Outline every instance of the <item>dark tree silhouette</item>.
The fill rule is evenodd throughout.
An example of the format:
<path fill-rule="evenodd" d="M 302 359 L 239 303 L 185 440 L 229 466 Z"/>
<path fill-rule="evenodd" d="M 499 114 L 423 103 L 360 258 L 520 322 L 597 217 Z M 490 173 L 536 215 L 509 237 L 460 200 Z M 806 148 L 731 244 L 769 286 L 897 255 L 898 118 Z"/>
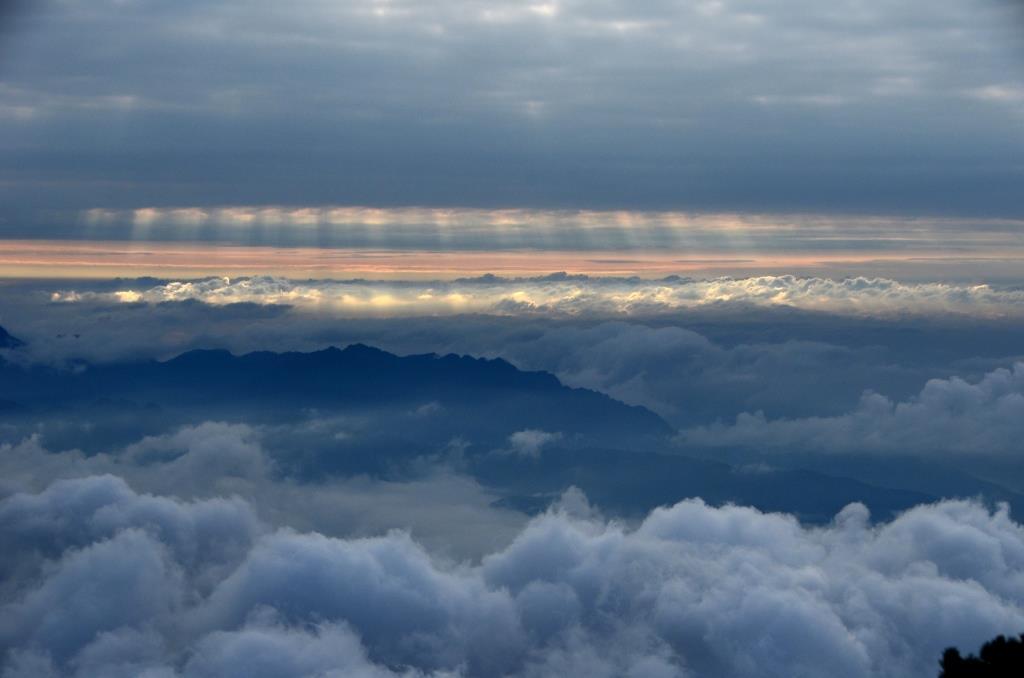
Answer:
<path fill-rule="evenodd" d="M 1001 635 L 985 643 L 977 656 L 973 654 L 963 658 L 958 649 L 952 647 L 945 650 L 939 663 L 941 668 L 939 678 L 1019 678 L 1024 675 L 1024 633 L 1018 638 L 1007 638 Z"/>

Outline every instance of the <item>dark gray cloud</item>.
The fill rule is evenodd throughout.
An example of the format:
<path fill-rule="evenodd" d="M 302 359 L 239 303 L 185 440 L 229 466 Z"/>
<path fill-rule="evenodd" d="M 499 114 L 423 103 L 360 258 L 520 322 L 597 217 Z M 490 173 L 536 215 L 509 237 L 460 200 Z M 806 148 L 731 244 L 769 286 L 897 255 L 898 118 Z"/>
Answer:
<path fill-rule="evenodd" d="M 399 204 L 689 207 L 698 209 L 957 212 L 1018 215 L 1024 84 L 1020 78 L 1019 11 L 1008 2 L 819 3 L 797 0 L 765 5 L 744 0 L 693 2 L 476 2 L 465 0 L 282 4 L 269 2 L 84 2 L 56 0 L 27 7 L 4 38 L 0 107 L 5 233 L 26 233 L 65 210 L 156 205 L 294 204 Z"/>
<path fill-rule="evenodd" d="M 885 524 L 870 527 L 865 507 L 850 504 L 825 528 L 805 529 L 791 516 L 732 506 L 712 508 L 695 499 L 653 511 L 636 529 L 602 521 L 576 492 L 523 528 L 511 543 L 490 553 L 479 565 L 456 564 L 434 556 L 400 531 L 356 540 L 268 527 L 255 532 L 241 500 L 184 501 L 136 493 L 112 476 L 63 481 L 39 493 L 17 494 L 0 501 L 0 537 L 63 545 L 44 562 L 21 562 L 13 589 L 0 600 L 0 647 L 5 676 L 210 676 L 214 675 L 359 676 L 593 675 L 598 676 L 930 676 L 939 652 L 951 643 L 969 647 L 998 632 L 1014 632 L 1024 624 L 1024 529 L 1007 515 L 966 501 L 917 507 Z M 201 548 L 209 524 L 238 529 L 237 550 Z M 3 562 L 18 561 L 24 551 L 3 550 Z"/>

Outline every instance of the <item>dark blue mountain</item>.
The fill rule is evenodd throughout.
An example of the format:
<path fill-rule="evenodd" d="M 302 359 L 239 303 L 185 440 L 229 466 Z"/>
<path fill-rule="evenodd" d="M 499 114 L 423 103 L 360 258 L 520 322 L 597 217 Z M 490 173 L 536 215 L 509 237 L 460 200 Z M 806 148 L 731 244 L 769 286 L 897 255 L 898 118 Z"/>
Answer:
<path fill-rule="evenodd" d="M 482 440 L 503 439 L 517 430 L 540 429 L 604 442 L 640 441 L 646 437 L 665 437 L 673 430 L 655 414 L 641 407 L 629 406 L 597 392 L 565 387 L 550 373 L 521 371 L 504 360 L 433 354 L 399 356 L 357 343 L 343 350 L 332 348 L 310 353 L 257 352 L 239 356 L 220 350 L 194 350 L 162 363 L 155 361 L 86 367 L 72 372 L 45 368 L 23 369 L 8 363 L 0 367 L 0 396 L 37 410 L 91 407 L 146 408 L 229 419 L 233 412 L 255 414 L 262 419 L 293 419 L 296 413 L 313 409 L 326 413 L 422 407 L 429 404 L 444 412 L 451 433 Z"/>
<path fill-rule="evenodd" d="M 0 327 L 0 349 L 6 348 L 8 349 L 20 347 L 25 343 L 10 334 L 2 327 Z"/>

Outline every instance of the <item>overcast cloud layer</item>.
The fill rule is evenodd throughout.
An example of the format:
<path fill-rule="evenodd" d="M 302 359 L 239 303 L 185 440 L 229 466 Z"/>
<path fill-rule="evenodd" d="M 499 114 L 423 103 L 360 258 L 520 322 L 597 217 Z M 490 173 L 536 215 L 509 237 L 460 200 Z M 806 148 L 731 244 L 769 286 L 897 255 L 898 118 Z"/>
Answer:
<path fill-rule="evenodd" d="M 610 207 L 998 214 L 1019 217 L 1024 105 L 1020 7 L 1009 0 L 878 2 L 791 0 L 770 4 L 739 0 L 676 2 L 476 2 L 472 0 L 307 2 L 52 0 L 18 4 L 4 14 L 0 71 L 0 166 L 4 233 L 37 236 L 84 209 L 222 205 L 438 205 Z"/>

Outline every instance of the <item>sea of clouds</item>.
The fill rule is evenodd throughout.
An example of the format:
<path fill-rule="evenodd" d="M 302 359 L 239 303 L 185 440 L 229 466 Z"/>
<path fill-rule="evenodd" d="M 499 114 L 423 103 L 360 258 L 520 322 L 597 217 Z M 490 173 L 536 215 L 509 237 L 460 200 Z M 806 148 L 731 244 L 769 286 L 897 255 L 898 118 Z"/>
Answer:
<path fill-rule="evenodd" d="M 534 518 L 493 505 L 495 497 L 471 480 L 442 468 L 403 482 L 341 477 L 303 484 L 280 473 L 253 426 L 208 422 L 141 439 L 107 455 L 47 450 L 34 436 L 0 450 L 0 676 L 54 676 L 546 676 L 932 676 L 940 652 L 949 645 L 971 648 L 998 633 L 1018 633 L 1024 626 L 1024 528 L 1003 508 L 956 500 L 918 506 L 886 523 L 874 523 L 864 505 L 850 504 L 825 526 L 807 527 L 791 515 L 688 499 L 628 522 L 607 518 L 574 487 Z M 509 446 L 541 443 L 523 432 Z"/>
<path fill-rule="evenodd" d="M 849 505 L 825 528 L 805 528 L 794 517 L 735 506 L 711 507 L 696 499 L 655 510 L 635 527 L 604 520 L 576 490 L 519 530 L 508 544 L 472 561 L 437 557 L 402 530 L 354 539 L 268 525 L 254 502 L 226 495 L 190 500 L 136 491 L 120 477 L 107 474 L 55 481 L 43 490 L 14 493 L 0 501 L 0 568 L 3 572 L 0 636 L 4 677 L 79 676 L 548 676 L 932 676 L 942 648 L 955 644 L 972 647 L 994 634 L 1024 629 L 1024 529 L 1005 512 L 962 500 L 919 506 L 885 524 L 873 525 L 863 505 Z"/>

